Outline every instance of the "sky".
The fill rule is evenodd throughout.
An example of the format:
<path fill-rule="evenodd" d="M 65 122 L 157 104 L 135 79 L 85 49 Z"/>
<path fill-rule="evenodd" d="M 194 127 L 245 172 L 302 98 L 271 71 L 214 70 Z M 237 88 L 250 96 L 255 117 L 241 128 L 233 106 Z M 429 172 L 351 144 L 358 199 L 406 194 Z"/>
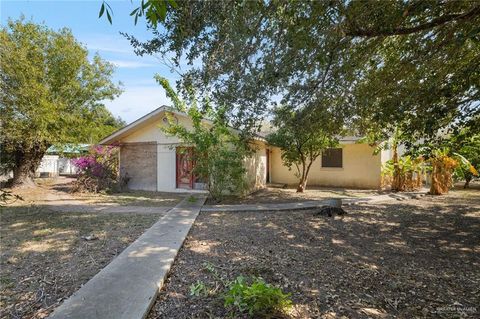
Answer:
<path fill-rule="evenodd" d="M 129 123 L 162 105 L 167 105 L 171 104 L 167 98 L 163 89 L 154 81 L 153 76 L 157 73 L 173 82 L 178 78 L 177 74 L 172 72 L 168 67 L 161 63 L 157 57 L 149 56 L 140 57 L 135 54 L 129 42 L 119 32 L 126 32 L 142 40 L 151 38 L 151 32 L 147 30 L 145 20 L 139 19 L 137 26 L 129 15 L 139 1 L 121 0 L 111 0 L 107 1 L 113 9 L 113 22 L 111 26 L 105 17 L 99 19 L 98 16 L 102 0 L 77 1 L 26 1 L 0 0 L 0 23 L 4 27 L 9 19 L 17 19 L 23 15 L 37 23 L 44 23 L 49 27 L 55 30 L 65 27 L 69 28 L 77 39 L 86 46 L 91 58 L 97 51 L 102 58 L 111 62 L 117 66 L 113 81 L 123 83 L 123 94 L 113 101 L 106 101 L 105 104 L 112 113 Z"/>

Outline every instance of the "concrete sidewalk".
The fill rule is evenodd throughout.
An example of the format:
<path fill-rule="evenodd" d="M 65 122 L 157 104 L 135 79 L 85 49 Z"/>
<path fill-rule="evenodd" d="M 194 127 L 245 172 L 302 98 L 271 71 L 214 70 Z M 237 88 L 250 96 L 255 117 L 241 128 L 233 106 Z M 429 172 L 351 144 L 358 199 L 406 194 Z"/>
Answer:
<path fill-rule="evenodd" d="M 148 313 L 179 250 L 206 199 L 206 195 L 194 195 L 197 200 L 193 202 L 186 198 L 164 216 L 110 263 L 53 312 L 50 318 L 55 319 L 81 318 L 98 319 L 138 319 L 145 318 Z"/>

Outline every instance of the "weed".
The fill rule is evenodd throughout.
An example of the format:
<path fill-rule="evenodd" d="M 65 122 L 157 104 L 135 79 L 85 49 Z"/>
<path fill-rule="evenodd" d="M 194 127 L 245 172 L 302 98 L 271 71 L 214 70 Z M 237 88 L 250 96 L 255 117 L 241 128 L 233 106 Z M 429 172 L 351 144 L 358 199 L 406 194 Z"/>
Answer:
<path fill-rule="evenodd" d="M 224 300 L 224 305 L 227 307 L 231 307 L 242 313 L 248 313 L 249 315 L 262 316 L 285 312 L 287 310 L 292 306 L 292 302 L 290 299 L 290 295 L 283 293 L 281 289 L 273 286 L 267 283 L 261 278 L 254 278 L 250 285 L 243 276 L 239 276 L 229 285 L 229 289 L 225 295 Z"/>
<path fill-rule="evenodd" d="M 207 286 L 202 282 L 203 281 L 197 280 L 197 282 L 191 285 L 190 286 L 190 294 L 191 296 L 195 296 L 197 297 L 202 295 L 203 296 L 207 296 L 208 294 L 208 290 Z"/>

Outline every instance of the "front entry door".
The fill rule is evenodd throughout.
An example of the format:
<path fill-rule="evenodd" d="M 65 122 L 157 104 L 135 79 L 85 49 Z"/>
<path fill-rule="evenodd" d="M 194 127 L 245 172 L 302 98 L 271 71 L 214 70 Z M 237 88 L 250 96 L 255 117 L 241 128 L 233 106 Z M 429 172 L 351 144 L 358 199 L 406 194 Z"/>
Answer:
<path fill-rule="evenodd" d="M 271 151 L 268 149 L 266 149 L 266 183 L 270 183 L 271 182 L 270 177 L 270 159 Z"/>
<path fill-rule="evenodd" d="M 186 189 L 193 189 L 194 178 L 193 173 L 193 147 L 176 147 L 176 187 Z"/>

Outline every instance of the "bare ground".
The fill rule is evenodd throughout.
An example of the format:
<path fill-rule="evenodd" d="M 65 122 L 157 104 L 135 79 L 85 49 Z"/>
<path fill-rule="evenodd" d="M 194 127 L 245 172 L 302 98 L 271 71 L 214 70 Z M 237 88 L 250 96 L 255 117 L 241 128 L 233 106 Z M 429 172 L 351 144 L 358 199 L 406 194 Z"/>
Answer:
<path fill-rule="evenodd" d="M 311 200 L 318 200 L 328 198 L 356 198 L 382 194 L 387 192 L 372 190 L 353 189 L 324 187 L 309 187 L 302 193 L 297 193 L 295 188 L 268 187 L 257 191 L 242 198 L 231 197 L 227 197 L 221 200 L 220 204 L 253 204 L 276 203 L 295 202 Z M 209 198 L 206 204 L 219 204 L 210 198 Z"/>
<path fill-rule="evenodd" d="M 173 207 L 181 201 L 186 195 L 178 193 L 152 192 L 146 191 L 128 191 L 108 194 L 78 193 L 71 193 L 73 178 L 63 177 L 52 179 L 36 179 L 37 187 L 14 189 L 14 193 L 22 197 L 24 201 L 16 201 L 13 205 L 23 206 L 32 204 L 37 205 L 88 205 L 92 204 L 101 205 L 121 205 L 151 207 Z"/>
<path fill-rule="evenodd" d="M 0 208 L 0 225 L 1 243 L 0 266 L 0 318 L 43 318 L 57 306 L 85 283 L 106 265 L 159 218 L 160 214 L 114 214 L 60 213 L 34 207 L 14 207 Z M 94 234 L 98 239 L 87 241 L 81 237 Z"/>
<path fill-rule="evenodd" d="M 230 314 L 223 306 L 220 283 L 203 264 L 207 262 L 213 265 L 221 277 L 232 280 L 238 275 L 259 276 L 290 293 L 295 305 L 288 316 L 294 318 L 480 318 L 480 190 L 454 192 L 447 196 L 434 197 L 430 196 L 399 202 L 395 201 L 349 206 L 347 216 L 340 218 L 314 216 L 313 211 L 224 213 L 201 213 L 193 227 L 148 318 L 241 318 L 240 314 Z M 207 297 L 189 296 L 189 286 L 198 280 L 204 282 L 210 291 Z"/>
<path fill-rule="evenodd" d="M 70 192 L 72 178 L 57 178 L 55 179 L 38 179 L 36 187 L 14 189 L 13 193 L 21 196 L 23 200 L 10 201 L 7 207 L 0 207 L 0 318 L 44 318 L 57 306 L 104 267 L 155 222 L 166 211 L 177 204 L 185 195 L 166 193 L 144 192 L 131 192 L 111 194 L 82 194 Z M 91 212 L 100 205 L 124 207 L 125 213 Z M 81 237 L 94 235 L 97 239 L 87 241 Z M 148 214 L 141 213 L 148 210 Z"/>

